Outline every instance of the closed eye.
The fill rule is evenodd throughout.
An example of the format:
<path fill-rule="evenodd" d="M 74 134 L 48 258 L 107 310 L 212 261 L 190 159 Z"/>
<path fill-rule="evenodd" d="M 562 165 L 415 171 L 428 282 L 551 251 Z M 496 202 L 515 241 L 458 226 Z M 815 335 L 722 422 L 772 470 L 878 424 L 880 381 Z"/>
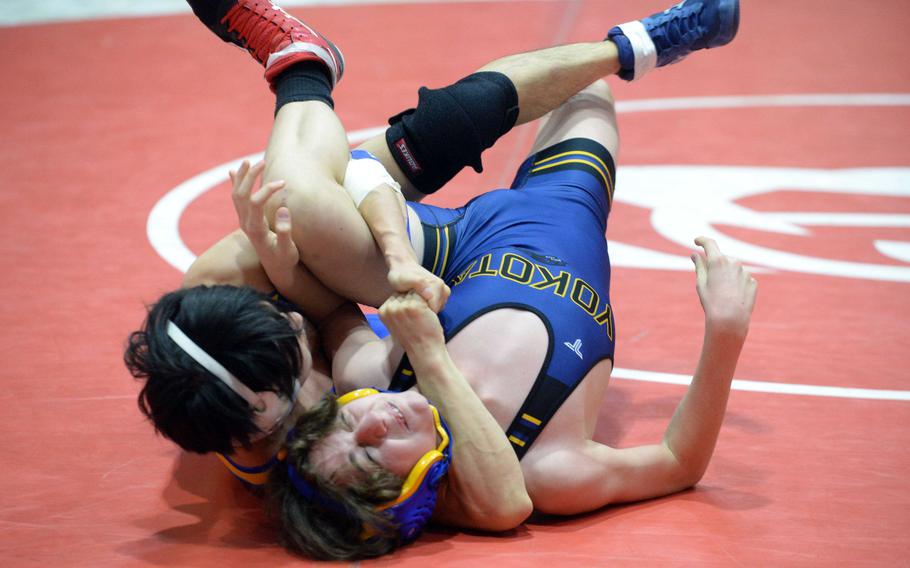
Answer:
<path fill-rule="evenodd" d="M 348 419 L 344 413 L 339 413 L 339 418 L 342 425 L 345 430 L 349 431 L 353 431 L 353 429 Z"/>
<path fill-rule="evenodd" d="M 372 464 L 377 466 L 381 466 L 380 465 L 379 463 L 367 448 L 364 448 L 364 454 L 365 454 L 368 461 Z"/>
<path fill-rule="evenodd" d="M 348 455 L 348 461 L 359 474 L 367 474 L 374 473 L 383 469 L 381 465 L 376 461 L 367 448 L 362 448 L 363 452 L 351 451 Z M 357 454 L 362 454 L 363 458 L 357 458 Z"/>

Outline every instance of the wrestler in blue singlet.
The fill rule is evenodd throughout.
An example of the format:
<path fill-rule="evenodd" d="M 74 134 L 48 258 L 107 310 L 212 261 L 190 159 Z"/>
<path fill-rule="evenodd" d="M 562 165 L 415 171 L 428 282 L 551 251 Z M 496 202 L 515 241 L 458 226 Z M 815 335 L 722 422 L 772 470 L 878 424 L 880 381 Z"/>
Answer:
<path fill-rule="evenodd" d="M 510 190 L 495 190 L 477 197 L 461 208 L 449 209 L 408 202 L 421 219 L 425 241 L 423 265 L 446 282 L 453 291 L 440 317 L 447 341 L 476 318 L 498 308 L 526 309 L 540 316 L 548 331 L 550 344 L 541 372 L 506 432 L 519 458 L 523 456 L 553 415 L 595 364 L 604 359 L 613 359 L 615 335 L 614 321 L 609 299 L 610 268 L 605 233 L 615 179 L 615 166 L 606 148 L 588 139 L 571 139 L 548 148 L 528 158 L 520 168 Z M 251 485 L 263 485 L 277 458 L 259 466 L 244 467 L 224 456 L 218 455 L 233 474 Z M 390 390 L 406 390 L 416 382 L 406 356 L 391 383 Z M 377 317 L 369 318 L 379 335 L 387 334 Z M 296 309 L 290 304 L 277 295 L 272 299 L 284 309 Z"/>
<path fill-rule="evenodd" d="M 550 346 L 543 366 L 529 394 L 506 432 L 520 459 L 549 420 L 594 365 L 604 359 L 613 359 L 615 331 L 609 296 L 610 269 L 605 232 L 612 197 L 615 166 L 606 148 L 588 139 L 570 139 L 548 148 L 530 157 L 522 165 L 510 190 L 495 190 L 479 196 L 461 208 L 449 209 L 414 203 L 408 204 L 421 218 L 425 240 L 423 266 L 444 280 L 453 291 L 440 317 L 447 341 L 479 316 L 499 308 L 513 308 L 531 311 L 540 317 L 548 330 Z M 391 386 L 399 391 L 413 384 L 413 374 L 405 358 Z"/>

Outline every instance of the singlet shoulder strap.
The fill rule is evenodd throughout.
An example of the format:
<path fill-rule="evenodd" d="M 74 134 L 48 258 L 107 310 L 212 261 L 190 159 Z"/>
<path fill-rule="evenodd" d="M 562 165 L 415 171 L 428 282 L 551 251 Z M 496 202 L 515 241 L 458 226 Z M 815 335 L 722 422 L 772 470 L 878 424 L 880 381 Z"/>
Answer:
<path fill-rule="evenodd" d="M 541 374 L 536 381 L 506 432 L 508 438 L 519 460 L 522 458 L 552 417 L 569 396 L 574 388 L 545 374 Z"/>
<path fill-rule="evenodd" d="M 542 372 L 535 382 L 507 430 L 506 434 L 519 460 L 522 458 L 555 413 L 568 398 L 580 382 L 570 386 Z M 388 390 L 399 392 L 412 388 L 416 383 L 414 372 L 405 354 L 394 375 Z"/>
<path fill-rule="evenodd" d="M 412 367 L 406 354 L 402 358 L 398 367 L 392 377 L 388 390 L 395 392 L 402 392 L 408 390 L 416 385 L 416 378 Z"/>

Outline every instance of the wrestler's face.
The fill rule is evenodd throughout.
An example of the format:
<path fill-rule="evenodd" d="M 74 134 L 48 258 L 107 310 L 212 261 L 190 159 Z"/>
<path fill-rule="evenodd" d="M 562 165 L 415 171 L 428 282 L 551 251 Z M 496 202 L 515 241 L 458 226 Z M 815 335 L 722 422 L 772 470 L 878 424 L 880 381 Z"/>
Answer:
<path fill-rule="evenodd" d="M 381 393 L 360 398 L 339 407 L 335 428 L 311 453 L 311 462 L 319 473 L 332 481 L 343 485 L 358 477 L 360 473 L 373 470 L 378 466 L 400 477 L 405 477 L 424 454 L 437 447 L 437 437 L 434 418 L 426 398 L 414 391 L 408 391 L 401 393 Z"/>
<path fill-rule="evenodd" d="M 309 339 L 306 332 L 306 324 L 302 315 L 296 312 L 284 312 L 281 315 L 288 320 L 293 329 L 298 332 L 298 341 L 301 353 L 301 373 L 298 381 L 303 384 L 312 371 L 313 365 L 313 358 L 310 350 Z M 269 428 L 251 437 L 250 441 L 255 442 L 259 441 L 273 434 L 277 431 L 281 431 L 283 426 L 289 423 L 293 423 L 294 418 L 297 414 L 292 406 L 282 417 L 279 421 L 275 423 Z M 264 303 L 266 309 L 275 310 L 276 308 L 268 303 Z M 296 400 L 291 402 L 296 406 L 300 403 Z M 235 447 L 241 447 L 238 443 Z"/>
<path fill-rule="evenodd" d="M 301 375 L 299 380 L 302 385 L 311 372 L 313 367 L 313 358 L 310 350 L 309 339 L 306 331 L 306 327 L 302 314 L 295 312 L 287 312 L 282 314 L 291 324 L 293 328 L 299 332 L 298 339 L 302 356 Z"/>

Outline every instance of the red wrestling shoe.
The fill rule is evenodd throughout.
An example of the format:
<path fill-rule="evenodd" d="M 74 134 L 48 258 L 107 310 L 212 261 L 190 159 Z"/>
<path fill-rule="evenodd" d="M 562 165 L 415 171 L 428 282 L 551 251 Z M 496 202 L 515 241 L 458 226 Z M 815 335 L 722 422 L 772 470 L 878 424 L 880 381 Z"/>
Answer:
<path fill-rule="evenodd" d="M 344 69 L 344 59 L 339 49 L 330 41 L 316 31 L 268 0 L 222 0 L 216 3 L 209 0 L 188 0 L 193 10 L 208 28 L 224 40 L 244 48 L 265 67 L 265 77 L 271 85 L 277 76 L 284 70 L 295 63 L 306 61 L 322 62 L 327 68 L 334 86 L 341 79 Z"/>

